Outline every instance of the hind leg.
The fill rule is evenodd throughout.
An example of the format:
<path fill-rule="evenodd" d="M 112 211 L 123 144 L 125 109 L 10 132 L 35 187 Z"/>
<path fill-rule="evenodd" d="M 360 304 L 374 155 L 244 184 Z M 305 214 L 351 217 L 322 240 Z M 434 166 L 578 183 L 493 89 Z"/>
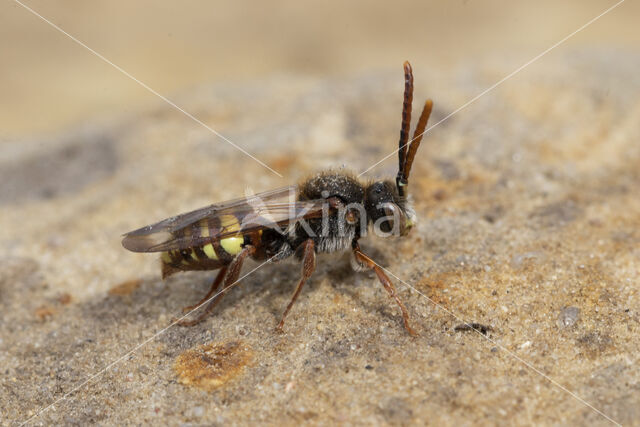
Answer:
<path fill-rule="evenodd" d="M 216 292 L 223 280 L 227 271 L 228 267 L 225 266 L 220 269 L 211 286 L 207 294 L 197 303 L 193 305 L 187 306 L 182 309 L 183 313 L 190 311 L 195 309 L 205 302 Z"/>
<path fill-rule="evenodd" d="M 245 246 L 242 250 L 232 261 L 227 268 L 228 269 L 228 273 L 224 279 L 223 289 L 212 299 L 204 310 L 196 319 L 188 321 L 189 320 L 182 320 L 177 324 L 181 326 L 192 326 L 197 324 L 204 320 L 221 300 L 231 286 L 232 286 L 237 282 L 244 260 L 255 252 L 255 248 L 252 246 Z"/>

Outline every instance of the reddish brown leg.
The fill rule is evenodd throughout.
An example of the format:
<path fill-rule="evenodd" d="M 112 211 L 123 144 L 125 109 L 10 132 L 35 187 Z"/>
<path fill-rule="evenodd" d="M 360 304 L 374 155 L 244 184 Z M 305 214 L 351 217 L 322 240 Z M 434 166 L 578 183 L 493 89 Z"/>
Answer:
<path fill-rule="evenodd" d="M 192 310 L 198 307 L 205 302 L 216 292 L 220 285 L 229 267 L 225 266 L 220 269 L 209 290 L 207 294 L 197 303 L 193 305 L 187 306 L 182 309 L 183 312 L 187 312 Z"/>
<path fill-rule="evenodd" d="M 315 257 L 314 244 L 313 240 L 309 239 L 304 242 L 301 246 L 303 250 L 302 271 L 302 276 L 298 284 L 290 302 L 286 308 L 276 329 L 282 333 L 285 319 L 301 291 L 303 286 L 315 269 Z"/>
<path fill-rule="evenodd" d="M 231 286 L 236 283 L 243 263 L 246 257 L 255 253 L 255 248 L 252 246 L 245 246 L 242 250 L 232 261 L 227 268 L 228 268 L 228 274 L 226 275 L 221 293 L 214 297 L 201 314 L 195 319 L 190 321 L 184 320 L 180 321 L 177 325 L 184 326 L 192 326 L 197 324 L 204 320 L 221 300 Z"/>
<path fill-rule="evenodd" d="M 395 287 L 383 270 L 370 258 L 362 252 L 356 242 L 356 246 L 353 250 L 355 258 L 361 265 L 374 270 L 379 280 L 383 285 L 390 297 L 395 299 L 401 310 L 405 329 L 412 336 L 417 336 L 417 333 L 409 326 L 409 316 L 406 308 L 398 296 Z"/>

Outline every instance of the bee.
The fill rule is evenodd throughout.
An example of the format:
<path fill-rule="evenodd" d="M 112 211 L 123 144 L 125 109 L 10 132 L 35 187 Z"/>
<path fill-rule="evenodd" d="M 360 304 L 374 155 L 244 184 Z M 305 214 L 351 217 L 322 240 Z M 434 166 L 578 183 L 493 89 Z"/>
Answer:
<path fill-rule="evenodd" d="M 200 302 L 183 310 L 188 311 L 203 304 L 222 286 L 222 291 L 212 299 L 197 319 L 180 321 L 183 326 L 195 325 L 206 318 L 238 278 L 243 264 L 247 258 L 263 261 L 277 262 L 293 256 L 302 263 L 301 277 L 276 329 L 282 331 L 286 317 L 315 268 L 317 254 L 351 250 L 351 265 L 356 271 L 373 270 L 389 295 L 398 305 L 402 315 L 404 326 L 410 335 L 417 334 L 410 325 L 408 311 L 400 299 L 393 284 L 382 268 L 361 250 L 358 241 L 371 229 L 384 236 L 405 236 L 416 222 L 416 216 L 407 190 L 410 171 L 433 107 L 431 99 L 426 101 L 415 129 L 413 139 L 409 141 L 413 92 L 413 73 L 409 62 L 404 62 L 405 84 L 398 155 L 399 167 L 395 182 L 390 179 L 364 183 L 354 175 L 340 171 L 331 170 L 320 172 L 302 183 L 225 202 L 215 204 L 170 218 L 125 234 L 122 243 L 125 248 L 134 252 L 161 252 L 162 279 L 177 272 L 196 270 L 219 270 L 208 292 Z"/>

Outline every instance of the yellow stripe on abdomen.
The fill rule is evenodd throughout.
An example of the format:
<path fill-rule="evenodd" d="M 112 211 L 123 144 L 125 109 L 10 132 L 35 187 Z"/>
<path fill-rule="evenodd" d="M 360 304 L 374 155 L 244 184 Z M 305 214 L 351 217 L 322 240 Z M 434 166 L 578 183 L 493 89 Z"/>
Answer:
<path fill-rule="evenodd" d="M 225 233 L 240 231 L 240 222 L 236 216 L 229 214 L 219 216 L 220 226 Z"/>
<path fill-rule="evenodd" d="M 202 248 L 206 256 L 210 259 L 214 260 L 218 260 L 218 257 L 211 243 L 209 243 Z"/>
<path fill-rule="evenodd" d="M 220 244 L 225 251 L 230 255 L 236 255 L 241 252 L 242 248 L 242 244 L 244 243 L 244 236 L 233 237 L 225 238 L 220 240 Z"/>

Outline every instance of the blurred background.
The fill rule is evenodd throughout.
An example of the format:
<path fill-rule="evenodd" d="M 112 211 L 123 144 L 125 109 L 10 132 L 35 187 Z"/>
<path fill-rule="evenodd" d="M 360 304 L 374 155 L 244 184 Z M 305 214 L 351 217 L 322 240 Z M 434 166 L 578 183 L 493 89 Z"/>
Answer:
<path fill-rule="evenodd" d="M 464 0 L 411 2 L 327 1 L 316 4 L 285 0 L 265 2 L 212 1 L 160 2 L 154 1 L 79 1 L 25 0 L 25 4 L 160 93 L 170 95 L 204 83 L 254 81 L 268 75 L 352 76 L 378 69 L 395 69 L 407 58 L 418 68 L 431 67 L 445 69 L 461 63 L 480 63 L 507 53 L 513 61 L 520 57 L 523 64 L 616 3 L 602 0 L 517 2 Z M 155 96 L 14 2 L 7 1 L 0 3 L 0 141 L 40 136 L 76 125 L 96 116 L 109 115 L 127 115 L 159 102 Z M 630 1 L 568 40 L 561 49 L 579 46 L 638 46 L 640 35 L 637 26 L 640 4 Z M 502 70 L 506 76 L 513 68 Z"/>

